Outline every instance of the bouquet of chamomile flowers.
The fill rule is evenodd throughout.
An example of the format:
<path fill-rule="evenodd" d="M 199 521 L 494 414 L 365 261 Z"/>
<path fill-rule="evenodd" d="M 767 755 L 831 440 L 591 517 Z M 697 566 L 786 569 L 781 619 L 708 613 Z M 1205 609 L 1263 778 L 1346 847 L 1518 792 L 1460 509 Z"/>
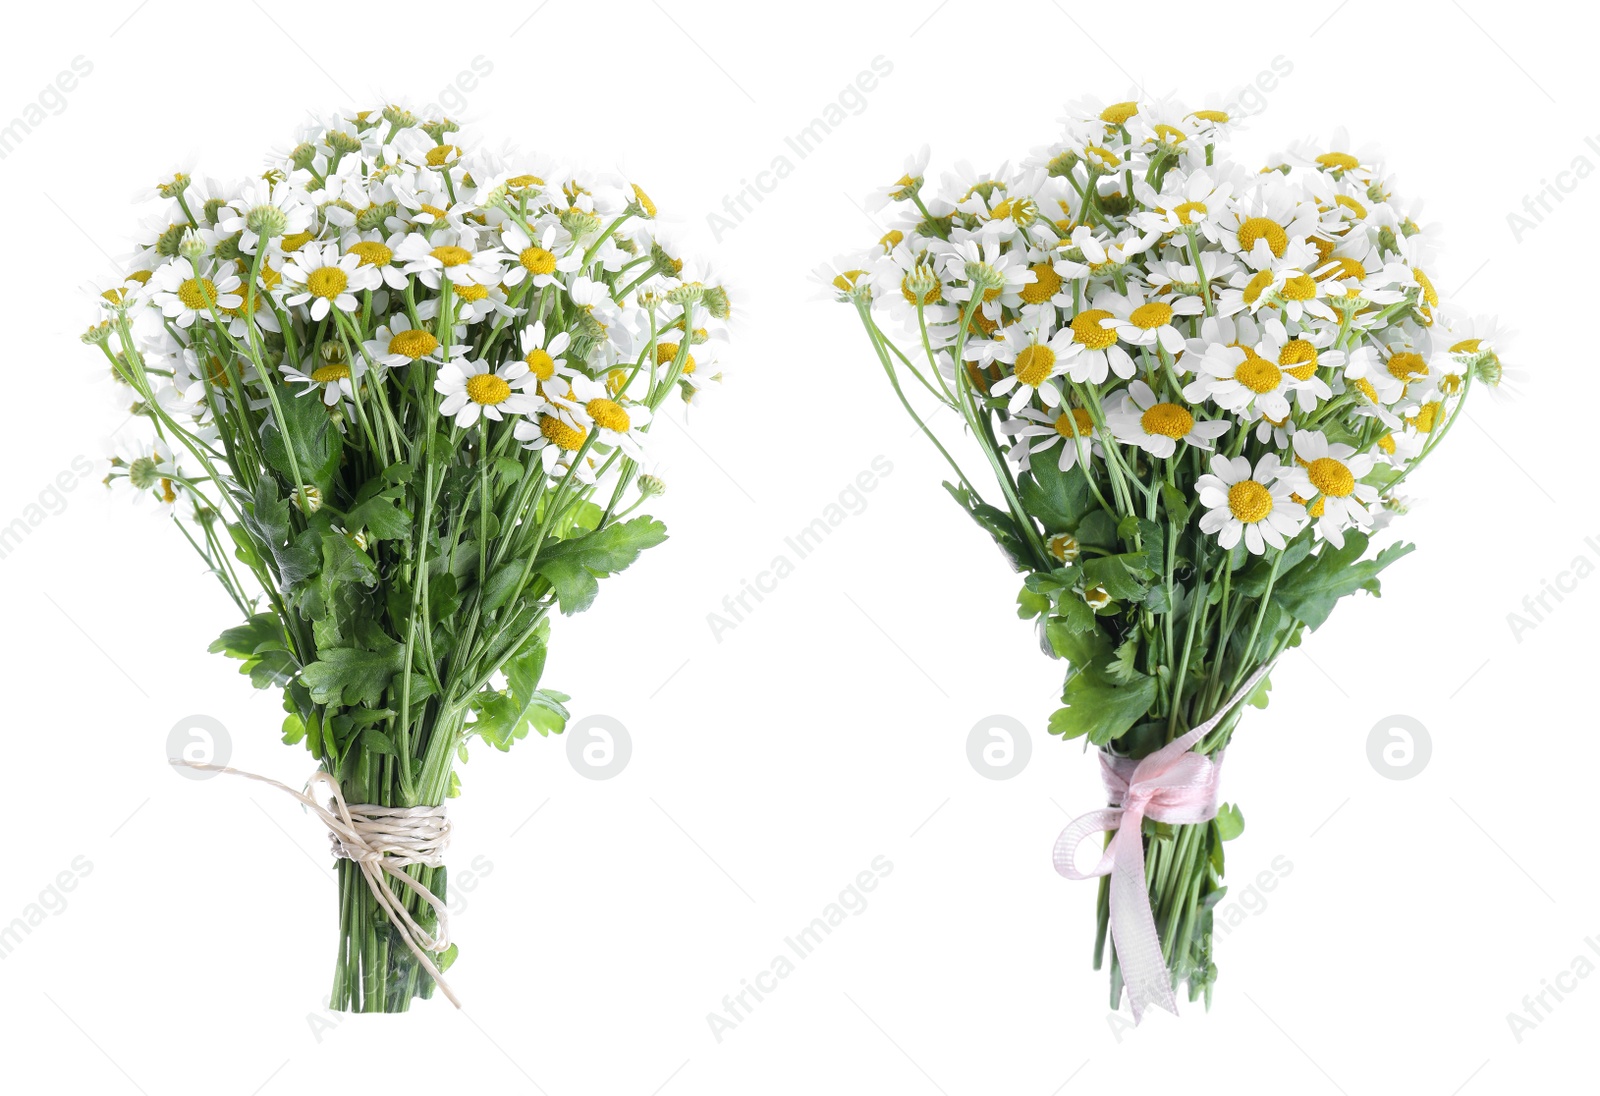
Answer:
<path fill-rule="evenodd" d="M 1055 851 L 1063 875 L 1101 875 L 1095 964 L 1101 966 L 1110 929 L 1113 1008 L 1126 982 L 1136 1016 L 1149 1003 L 1171 1007 L 1180 981 L 1209 1002 L 1213 983 L 1212 910 L 1223 894 L 1223 842 L 1243 829 L 1238 810 L 1215 803 L 1215 772 L 1246 700 L 1266 706 L 1266 669 L 1351 592 L 1378 592 L 1378 573 L 1411 549 L 1398 543 L 1369 554 L 1370 536 L 1406 507 L 1397 490 L 1452 429 L 1472 388 L 1502 382 L 1493 321 L 1461 318 L 1443 308 L 1430 276 L 1432 247 L 1371 156 L 1344 139 L 1293 147 L 1256 170 L 1228 161 L 1219 148 L 1231 122 L 1223 112 L 1147 101 L 1079 105 L 1060 140 L 1017 167 L 982 175 L 964 167 L 929 185 L 926 148 L 874 200 L 894 221 L 875 248 L 819 272 L 835 297 L 856 307 L 873 351 L 903 405 L 952 466 L 948 490 L 1024 576 L 1019 615 L 1038 621 L 1045 651 L 1068 662 L 1062 706 L 1050 719 L 1050 732 L 1097 747 L 1112 806 L 1070 826 Z M 998 495 L 988 502 L 953 451 L 963 441 L 980 451 Z M 1098 868 L 1080 873 L 1072 859 L 1079 840 L 1114 830 Z M 932 431 L 927 406 L 950 410 L 945 440 Z"/>
<path fill-rule="evenodd" d="M 84 341 L 101 348 L 149 434 L 142 450 L 114 459 L 110 481 L 157 500 L 244 617 L 211 647 L 238 660 L 254 686 L 283 691 L 283 741 L 309 750 L 332 800 L 313 804 L 333 834 L 340 876 L 340 940 L 331 1004 L 342 1011 L 394 1012 L 431 993 L 457 952 L 447 941 L 444 801 L 458 792 L 456 769 L 474 739 L 503 752 L 528 734 L 562 731 L 567 696 L 540 686 L 553 610 L 571 615 L 592 605 L 600 578 L 618 572 L 666 536 L 662 523 L 636 511 L 665 487 L 647 464 L 649 426 L 672 396 L 692 403 L 712 381 L 730 307 L 727 291 L 656 238 L 653 201 L 629 179 L 559 172 L 537 161 L 512 163 L 460 144 L 456 126 L 391 107 L 311 123 L 258 177 L 224 185 L 179 172 L 156 188 L 164 206 Z"/>

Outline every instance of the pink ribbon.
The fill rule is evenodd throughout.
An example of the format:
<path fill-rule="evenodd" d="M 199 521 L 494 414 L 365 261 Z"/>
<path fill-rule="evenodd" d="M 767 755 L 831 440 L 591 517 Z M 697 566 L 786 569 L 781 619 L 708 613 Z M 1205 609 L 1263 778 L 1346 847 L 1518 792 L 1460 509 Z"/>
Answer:
<path fill-rule="evenodd" d="M 1210 719 L 1141 760 L 1114 757 L 1101 751 L 1102 776 L 1111 806 L 1082 815 L 1069 824 L 1058 837 L 1052 854 L 1056 871 L 1070 880 L 1081 880 L 1109 875 L 1109 925 L 1136 1024 L 1151 1004 L 1178 1014 L 1171 977 L 1164 959 L 1149 898 L 1141 827 L 1143 818 L 1171 824 L 1195 824 L 1211 820 L 1217 814 L 1220 761 L 1191 751 L 1256 685 L 1271 667 L 1263 666 Z M 1077 870 L 1074 857 L 1079 846 L 1088 836 L 1115 831 L 1098 864 L 1086 874 Z"/>

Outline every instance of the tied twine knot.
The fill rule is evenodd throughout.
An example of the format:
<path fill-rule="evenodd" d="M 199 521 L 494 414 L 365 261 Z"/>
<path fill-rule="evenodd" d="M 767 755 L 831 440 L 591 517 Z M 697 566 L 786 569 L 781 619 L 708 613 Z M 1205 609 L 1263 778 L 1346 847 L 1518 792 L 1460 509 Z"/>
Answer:
<path fill-rule="evenodd" d="M 1101 773 L 1110 806 L 1087 813 L 1073 820 L 1059 835 L 1052 854 L 1057 873 L 1076 881 L 1110 875 L 1108 893 L 1109 925 L 1136 1024 L 1147 1007 L 1153 1004 L 1177 1015 L 1176 999 L 1153 916 L 1146 877 L 1142 822 L 1146 818 L 1171 824 L 1195 824 L 1210 821 L 1217 814 L 1221 759 L 1191 752 L 1252 691 L 1272 666 L 1260 667 L 1211 718 L 1140 761 L 1100 752 Z M 1079 872 L 1075 863 L 1077 848 L 1090 836 L 1105 832 L 1113 833 L 1098 864 L 1088 872 Z"/>
<path fill-rule="evenodd" d="M 315 772 L 307 783 L 308 793 L 317 785 L 327 785 L 331 798 L 326 805 L 273 779 L 228 767 L 169 758 L 171 764 L 244 777 L 282 790 L 311 810 L 327 826 L 334 855 L 357 864 L 370 890 L 406 944 L 447 999 L 457 1008 L 462 1007 L 429 954 L 449 947 L 448 911 L 442 900 L 405 871 L 410 866 L 441 867 L 452 829 L 443 806 L 392 807 L 347 803 L 338 780 L 326 771 Z M 387 883 L 386 876 L 403 884 L 435 911 L 437 936 L 422 927 Z"/>

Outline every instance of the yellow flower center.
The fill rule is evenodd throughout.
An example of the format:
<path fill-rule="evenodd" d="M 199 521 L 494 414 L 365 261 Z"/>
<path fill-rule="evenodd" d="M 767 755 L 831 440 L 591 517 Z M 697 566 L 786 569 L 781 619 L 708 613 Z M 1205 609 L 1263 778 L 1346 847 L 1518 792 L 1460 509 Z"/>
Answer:
<path fill-rule="evenodd" d="M 1319 165 L 1337 171 L 1353 170 L 1359 166 L 1359 160 L 1353 155 L 1342 152 L 1329 152 L 1317 156 L 1316 161 Z"/>
<path fill-rule="evenodd" d="M 1121 125 L 1138 114 L 1138 106 L 1136 102 L 1126 101 L 1113 104 L 1105 108 L 1100 115 L 1100 120 L 1113 125 Z"/>
<path fill-rule="evenodd" d="M 554 374 L 555 365 L 553 357 L 543 349 L 535 348 L 526 355 L 525 360 L 529 367 L 532 374 L 541 382 L 549 380 Z"/>
<path fill-rule="evenodd" d="M 1092 350 L 1103 350 L 1115 343 L 1117 337 L 1114 329 L 1106 329 L 1101 326 L 1101 321 L 1112 318 L 1112 312 L 1100 309 L 1091 309 L 1080 313 L 1074 317 L 1070 324 L 1075 341 Z"/>
<path fill-rule="evenodd" d="M 1449 348 L 1450 353 L 1459 353 L 1474 354 L 1480 351 L 1481 344 L 1481 340 L 1477 339 L 1468 339 L 1456 343 Z"/>
<path fill-rule="evenodd" d="M 281 247 L 283 252 L 292 253 L 297 251 L 313 238 L 313 233 L 308 231 L 283 235 Z"/>
<path fill-rule="evenodd" d="M 208 278 L 190 278 L 182 282 L 178 288 L 177 295 L 184 306 L 191 309 L 205 309 L 215 304 L 218 296 L 214 283 Z"/>
<path fill-rule="evenodd" d="M 310 272 L 307 278 L 307 289 L 314 296 L 327 299 L 333 299 L 342 294 L 348 285 L 348 277 L 342 269 L 336 266 L 325 266 Z"/>
<path fill-rule="evenodd" d="M 1426 375 L 1427 371 L 1427 364 L 1419 353 L 1407 351 L 1394 354 L 1387 363 L 1388 372 L 1396 379 L 1407 382 Z"/>
<path fill-rule="evenodd" d="M 1015 375 L 1021 384 L 1036 388 L 1050 376 L 1056 361 L 1056 355 L 1049 347 L 1035 344 L 1025 348 L 1018 353 L 1014 368 Z"/>
<path fill-rule="evenodd" d="M 556 417 L 546 416 L 540 420 L 540 432 L 549 442 L 566 451 L 573 452 L 582 447 L 587 431 L 567 423 Z"/>
<path fill-rule="evenodd" d="M 1377 404 L 1379 401 L 1377 393 L 1374 387 L 1368 379 L 1363 377 L 1354 379 L 1353 383 L 1357 389 L 1372 403 Z"/>
<path fill-rule="evenodd" d="M 446 267 L 454 267 L 468 263 L 473 256 L 467 249 L 453 245 L 445 245 L 435 248 L 431 252 L 431 256 Z"/>
<path fill-rule="evenodd" d="M 1104 167 L 1115 168 L 1121 165 L 1121 160 L 1116 154 L 1105 148 L 1098 146 L 1087 146 L 1084 151 L 1086 155 L 1099 161 Z"/>
<path fill-rule="evenodd" d="M 466 391 L 469 398 L 480 405 L 497 405 L 508 399 L 512 393 L 510 385 L 502 378 L 492 373 L 480 373 L 467 378 Z"/>
<path fill-rule="evenodd" d="M 1274 277 L 1271 271 L 1262 271 L 1253 276 L 1242 291 L 1242 298 L 1247 304 L 1254 305 L 1263 293 L 1271 286 Z"/>
<path fill-rule="evenodd" d="M 1424 302 L 1431 307 L 1439 307 L 1439 297 L 1429 277 L 1421 269 L 1414 269 L 1413 274 L 1421 289 Z"/>
<path fill-rule="evenodd" d="M 1396 450 L 1396 444 L 1392 433 L 1386 434 L 1377 441 L 1377 447 L 1386 454 L 1393 455 Z"/>
<path fill-rule="evenodd" d="M 831 284 L 841 292 L 848 292 L 853 289 L 858 279 L 866 273 L 861 270 L 851 270 L 835 276 Z"/>
<path fill-rule="evenodd" d="M 1230 486 L 1228 494 L 1228 503 L 1232 515 L 1241 522 L 1253 524 L 1262 520 L 1270 513 L 1273 507 L 1273 501 L 1269 489 L 1259 482 L 1252 480 L 1243 480 Z"/>
<path fill-rule="evenodd" d="M 1172 319 L 1174 312 L 1170 306 L 1161 302 L 1150 302 L 1132 310 L 1129 317 L 1129 322 L 1136 327 L 1145 330 L 1152 330 L 1164 326 Z"/>
<path fill-rule="evenodd" d="M 389 264 L 393 257 L 391 249 L 381 243 L 374 241 L 361 241 L 351 246 L 349 253 L 359 256 L 361 266 L 384 266 Z"/>
<path fill-rule="evenodd" d="M 1413 422 L 1418 432 L 1426 434 L 1431 432 L 1436 425 L 1438 414 L 1441 404 L 1437 401 L 1430 401 L 1421 407 Z"/>
<path fill-rule="evenodd" d="M 1245 361 L 1238 366 L 1233 377 L 1236 381 L 1254 393 L 1260 394 L 1275 391 L 1281 382 L 1282 371 L 1278 366 L 1250 352 Z"/>
<path fill-rule="evenodd" d="M 1180 225 L 1191 225 L 1204 218 L 1208 211 L 1207 206 L 1200 202 L 1182 202 L 1172 211 L 1176 216 Z"/>
<path fill-rule="evenodd" d="M 1312 377 L 1317 367 L 1318 359 L 1318 351 L 1309 341 L 1302 339 L 1293 339 L 1284 345 L 1280 353 L 1278 364 L 1298 380 L 1305 381 Z"/>
<path fill-rule="evenodd" d="M 1283 296 L 1288 300 L 1301 301 L 1313 299 L 1317 292 L 1317 286 L 1315 280 L 1309 276 L 1301 274 L 1286 279 L 1282 291 Z"/>
<path fill-rule="evenodd" d="M 543 186 L 543 180 L 537 176 L 530 174 L 525 174 L 512 177 L 506 180 L 508 186 L 514 188 L 524 188 L 530 186 Z"/>
<path fill-rule="evenodd" d="M 330 383 L 351 378 L 351 372 L 347 363 L 339 362 L 326 365 L 310 373 L 310 379 L 318 383 Z"/>
<path fill-rule="evenodd" d="M 1042 262 L 1030 266 L 1037 279 L 1033 282 L 1023 286 L 1020 295 L 1023 302 L 1030 304 L 1042 304 L 1053 298 L 1060 289 L 1062 280 L 1051 264 Z"/>
<path fill-rule="evenodd" d="M 604 398 L 597 398 L 589 401 L 586 405 L 587 412 L 599 427 L 619 433 L 626 433 L 631 425 L 629 416 L 624 408 L 614 401 Z"/>
<path fill-rule="evenodd" d="M 519 261 L 522 267 L 530 273 L 536 275 L 548 275 L 553 273 L 556 268 L 557 258 L 553 253 L 541 247 L 534 246 L 523 250 L 519 255 Z"/>
<path fill-rule="evenodd" d="M 942 285 L 936 281 L 934 285 L 924 293 L 922 303 L 925 306 L 937 303 L 942 299 Z M 902 278 L 902 293 L 906 301 L 914 305 L 916 304 L 916 297 L 909 286 L 909 273 Z"/>
<path fill-rule="evenodd" d="M 1321 457 L 1312 461 L 1308 467 L 1307 473 L 1311 482 L 1321 494 L 1332 497 L 1343 498 L 1353 493 L 1355 483 L 1353 474 L 1349 468 L 1340 461 L 1330 457 Z"/>
<path fill-rule="evenodd" d="M 1246 252 L 1251 251 L 1257 241 L 1265 239 L 1274 257 L 1282 258 L 1287 248 L 1288 239 L 1285 229 L 1274 221 L 1263 217 L 1253 217 L 1244 221 L 1239 227 L 1237 234 L 1241 250 Z"/>
<path fill-rule="evenodd" d="M 1141 425 L 1146 433 L 1176 439 L 1184 438 L 1193 430 L 1194 422 L 1192 414 L 1185 408 L 1177 404 L 1162 402 L 1153 405 L 1141 415 Z"/>
<path fill-rule="evenodd" d="M 1338 195 L 1335 199 L 1335 204 L 1344 209 L 1358 219 L 1364 218 L 1367 214 L 1367 210 L 1360 202 L 1353 198 L 1345 195 Z"/>
<path fill-rule="evenodd" d="M 1219 110 L 1204 109 L 1195 111 L 1192 116 L 1203 121 L 1207 121 L 1217 124 L 1224 124 L 1228 122 L 1230 117 L 1227 113 Z"/>
<path fill-rule="evenodd" d="M 435 336 L 426 330 L 411 329 L 394 333 L 388 345 L 389 353 L 402 354 L 413 361 L 433 352 L 438 347 L 438 341 Z"/>
<path fill-rule="evenodd" d="M 1073 408 L 1057 417 L 1053 427 L 1061 436 L 1069 438 L 1092 436 L 1093 430 L 1092 418 L 1084 408 Z"/>
<path fill-rule="evenodd" d="M 656 205 L 644 191 L 636 184 L 630 184 L 636 201 L 647 217 L 652 218 L 656 217 L 658 211 Z"/>
<path fill-rule="evenodd" d="M 904 234 L 899 230 L 891 230 L 882 237 L 879 242 L 886 252 L 892 251 L 896 247 L 904 241 Z"/>
<path fill-rule="evenodd" d="M 419 203 L 420 212 L 426 213 L 437 219 L 442 220 L 447 217 L 447 213 L 445 209 L 426 203 Z"/>
<path fill-rule="evenodd" d="M 1342 280 L 1351 279 L 1360 280 L 1365 278 L 1366 272 L 1363 263 L 1348 257 L 1341 257 L 1331 261 L 1333 265 L 1329 266 L 1319 277 L 1323 280 L 1335 279 Z"/>

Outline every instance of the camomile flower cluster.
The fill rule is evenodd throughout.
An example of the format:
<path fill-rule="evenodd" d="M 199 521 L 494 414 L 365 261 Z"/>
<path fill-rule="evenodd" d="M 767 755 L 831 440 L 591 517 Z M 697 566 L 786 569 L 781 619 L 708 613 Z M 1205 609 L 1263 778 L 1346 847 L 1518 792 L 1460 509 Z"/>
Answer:
<path fill-rule="evenodd" d="M 925 148 L 894 184 L 873 193 L 888 229 L 875 246 L 818 271 L 830 293 L 856 303 L 921 345 L 904 363 L 937 399 L 989 423 L 1011 469 L 1025 469 L 1049 454 L 1061 470 L 1081 468 L 1108 499 L 1128 486 L 1165 479 L 1196 505 L 1222 514 L 1205 525 L 1225 548 L 1241 540 L 1258 555 L 1305 527 L 1338 547 L 1347 532 L 1381 525 L 1393 487 L 1444 435 L 1473 383 L 1497 386 L 1503 376 L 1494 326 L 1450 311 L 1436 291 L 1433 244 L 1370 153 L 1353 148 L 1346 137 L 1298 143 L 1260 168 L 1234 163 L 1222 151 L 1232 121 L 1223 112 L 1164 101 L 1131 101 L 1085 108 L 1066 123 L 1061 139 L 1020 163 L 982 174 L 965 165 L 930 179 Z M 1220 505 L 1209 477 L 1232 475 L 1250 465 Z"/>
<path fill-rule="evenodd" d="M 394 106 L 316 119 L 270 156 L 258 175 L 229 184 L 177 171 L 147 195 L 159 202 L 117 283 L 98 287 L 100 316 L 82 339 L 102 351 L 144 437 L 119 451 L 107 480 L 174 524 L 238 609 L 241 622 L 218 636 L 210 650 L 239 660 L 254 688 L 283 690 L 283 742 L 305 748 L 357 809 L 435 807 L 457 794 L 470 740 L 504 751 L 518 741 L 563 730 L 568 696 L 541 685 L 553 617 L 588 610 L 605 580 L 666 539 L 665 523 L 639 509 L 666 489 L 652 458 L 650 428 L 677 403 L 699 403 L 718 386 L 732 303 L 725 285 L 659 235 L 655 202 L 628 177 L 566 170 L 541 158 L 491 154 L 465 140 L 455 123 Z M 422 857 L 392 894 L 351 859 L 340 860 L 340 939 L 331 1006 L 345 1011 L 400 1012 L 438 987 L 457 950 L 445 941 L 443 866 Z"/>
<path fill-rule="evenodd" d="M 257 177 L 227 185 L 179 171 L 152 191 L 164 203 L 131 256 L 122 282 L 100 288 L 106 316 L 84 335 L 112 358 L 115 378 L 136 388 L 136 402 L 184 462 L 176 429 L 214 448 L 220 430 L 272 416 L 274 401 L 319 400 L 333 429 L 378 452 L 394 455 L 397 432 L 419 429 L 422 410 L 445 421 L 447 437 L 536 452 L 545 474 L 557 480 L 571 470 L 583 482 L 643 457 L 650 418 L 669 394 L 693 403 L 718 382 L 730 304 L 726 289 L 680 257 L 656 234 L 656 207 L 646 192 L 625 177 L 561 172 L 537 157 L 516 163 L 462 144 L 454 122 L 421 120 L 399 105 L 308 123 Z"/>
<path fill-rule="evenodd" d="M 1498 326 L 1454 311 L 1440 298 L 1433 242 L 1374 154 L 1342 134 L 1298 142 L 1261 165 L 1235 163 L 1225 150 L 1232 119 L 1221 109 L 1144 99 L 1074 104 L 1055 142 L 990 172 L 962 164 L 935 177 L 925 147 L 867 199 L 882 233 L 873 246 L 818 269 L 824 294 L 853 305 L 894 394 L 951 468 L 949 492 L 1024 576 L 1017 614 L 1037 622 L 1043 649 L 1067 662 L 1061 707 L 1049 717 L 1050 733 L 1086 741 L 1119 759 L 1143 759 L 1214 717 L 1220 721 L 1194 749 L 1220 757 L 1239 722 L 1245 688 L 1264 706 L 1263 673 L 1352 592 L 1379 592 L 1379 573 L 1412 549 L 1396 542 L 1372 550 L 1372 535 L 1407 505 L 1395 492 L 1452 429 L 1473 387 L 1498 387 L 1504 377 Z M 1163 827 L 1147 844 L 1151 903 L 1172 985 L 1208 999 L 1216 974 L 1212 925 L 1223 881 L 1224 847 L 1243 818 L 1233 808 L 1211 821 Z M 1126 981 L 1107 929 L 1115 887 L 1099 891 L 1097 967 L 1110 946 L 1113 1008 Z"/>

